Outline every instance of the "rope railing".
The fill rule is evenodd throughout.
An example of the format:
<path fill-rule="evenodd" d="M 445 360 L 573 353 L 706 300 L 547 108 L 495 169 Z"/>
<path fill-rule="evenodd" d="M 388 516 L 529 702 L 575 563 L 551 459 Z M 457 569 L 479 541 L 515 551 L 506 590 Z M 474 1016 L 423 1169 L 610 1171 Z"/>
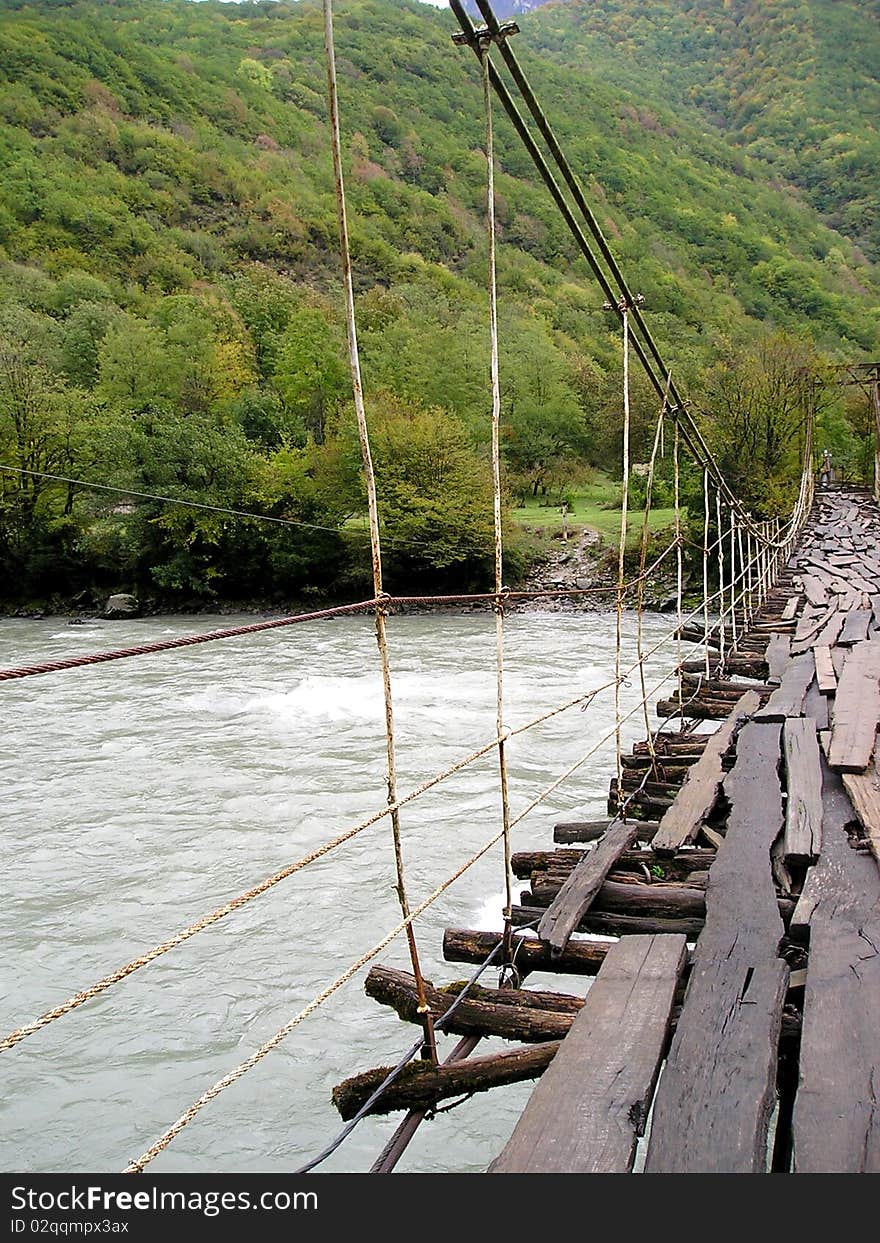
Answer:
<path fill-rule="evenodd" d="M 505 960 L 509 957 L 512 926 L 511 832 L 614 738 L 621 816 L 634 798 L 622 795 L 622 726 L 640 711 L 644 714 L 652 765 L 655 759 L 647 705 L 671 678 L 678 676 L 678 715 L 684 729 L 687 709 L 710 676 L 710 603 L 721 601 L 718 628 L 722 666 L 725 660 L 727 617 L 737 646 L 737 612 L 746 628 L 766 600 L 781 559 L 789 557 L 813 499 L 812 426 L 808 423 L 798 497 L 786 523 L 755 520 L 733 493 L 686 400 L 682 398 L 643 318 L 639 297 L 634 297 L 487 0 L 476 0 L 488 30 L 476 32 L 459 0 L 450 0 L 466 40 L 480 59 L 485 110 L 494 556 L 494 591 L 461 595 L 392 597 L 384 591 L 380 521 L 360 367 L 343 174 L 331 0 L 323 0 L 331 145 L 337 202 L 349 362 L 366 491 L 374 596 L 352 604 L 110 651 L 0 670 L 0 682 L 182 648 L 312 621 L 371 612 L 374 616 L 383 690 L 387 797 L 386 805 L 0 1040 L 0 1051 L 8 1050 L 191 939 L 386 818 L 390 819 L 400 917 L 395 926 L 331 981 L 257 1049 L 203 1092 L 124 1172 L 140 1173 L 219 1095 L 242 1078 L 401 934 L 405 934 L 418 997 L 417 1014 L 424 1033 L 407 1058 L 420 1051 L 437 1063 L 434 1019 L 427 1003 L 414 922 L 498 843 L 503 843 Z M 501 101 L 622 323 L 623 339 L 623 478 L 617 578 L 614 587 L 545 589 L 510 593 L 502 584 L 502 557 L 499 354 L 495 230 L 493 89 Z M 496 643 L 496 718 L 493 738 L 400 797 L 397 788 L 395 727 L 386 619 L 390 608 L 485 602 L 494 608 Z M 616 645 L 614 678 L 510 729 L 505 724 L 504 675 L 504 608 L 510 601 L 599 595 L 616 592 Z M 399 813 L 400 809 L 493 751 L 497 752 L 501 802 L 501 828 L 414 908 L 407 893 Z M 508 741 L 577 706 L 587 708 L 602 692 L 614 688 L 614 724 L 512 817 L 509 804 L 507 753 Z M 632 348 L 662 401 L 650 462 L 637 578 L 625 581 L 630 462 L 629 355 Z M 684 614 L 683 535 L 680 446 L 690 453 L 702 476 L 702 570 L 700 606 Z M 666 417 L 673 419 L 674 537 L 650 567 L 645 566 L 654 471 Z M 645 652 L 643 648 L 642 618 L 645 582 L 674 551 L 676 555 L 676 624 Z M 489 50 L 495 42 L 601 255 L 601 263 L 492 61 Z M 702 616 L 702 635 L 688 650 L 704 650 L 704 669 L 690 698 L 683 699 L 683 632 L 686 622 Z M 626 591 L 637 588 L 636 660 L 623 669 L 622 620 Z M 647 689 L 645 663 L 671 640 L 677 644 L 677 664 Z M 624 714 L 620 689 L 634 670 L 639 669 L 641 697 Z M 719 589 L 709 594 L 709 555 L 718 551 Z M 710 486 L 714 486 L 717 535 L 710 545 Z M 262 516 L 193 502 L 194 507 L 254 519 Z M 291 520 L 266 518 L 293 526 L 316 526 Z M 144 499 L 174 501 L 143 492 Z M 729 538 L 729 572 L 724 558 Z M 722 523 L 727 509 L 729 534 Z"/>
<path fill-rule="evenodd" d="M 435 595 L 383 596 L 348 604 L 249 624 L 112 650 L 0 669 L 0 682 L 11 681 L 144 655 L 149 655 L 296 625 L 302 623 L 373 612 L 379 604 L 387 611 L 396 607 L 440 607 L 483 604 L 495 607 L 498 597 L 496 592 Z M 522 603 L 545 599 L 578 598 L 617 594 L 617 586 L 599 586 L 587 588 L 551 588 L 503 592 L 506 603 Z M 626 582 L 626 591 L 630 592 L 652 576 L 676 547 L 673 539 L 643 574 Z"/>
<path fill-rule="evenodd" d="M 129 1162 L 122 1173 L 141 1173 L 205 1107 L 257 1065 L 297 1027 L 328 1000 L 347 982 L 378 955 L 496 845 L 504 840 L 505 830 L 503 826 L 392 929 L 339 975 L 253 1053 L 211 1086 L 176 1119 L 141 1156 Z M 601 747 L 614 738 L 618 725 L 618 721 L 558 777 L 541 791 L 509 822 L 508 831 L 512 830 L 576 773 Z M 664 675 L 648 693 L 653 696 L 677 673 L 673 670 Z M 643 708 L 640 700 L 620 720 L 624 723 Z"/>
<path fill-rule="evenodd" d="M 0 1052 L 4 1052 L 95 998 L 105 991 L 217 923 L 284 881 L 335 850 L 396 811 L 419 798 L 497 748 L 500 735 L 496 735 L 445 769 L 431 776 L 391 804 L 383 807 L 227 902 L 32 1020 L 11 1032 L 0 1041 Z M 616 680 L 610 679 L 599 686 L 554 706 L 520 725 L 505 730 L 504 739 L 508 740 L 524 734 L 575 707 L 585 708 L 602 693 L 614 687 Z M 620 673 L 625 679 L 672 640 L 680 641 L 680 627 L 678 623 Z M 682 625 L 702 612 L 702 605 L 681 618 Z M 710 599 L 710 603 L 719 595 L 716 591 Z"/>

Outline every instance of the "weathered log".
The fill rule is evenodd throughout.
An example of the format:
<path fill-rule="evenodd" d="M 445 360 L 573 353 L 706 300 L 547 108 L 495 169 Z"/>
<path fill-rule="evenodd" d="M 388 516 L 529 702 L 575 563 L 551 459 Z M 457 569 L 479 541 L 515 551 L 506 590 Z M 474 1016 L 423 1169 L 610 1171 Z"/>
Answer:
<path fill-rule="evenodd" d="M 542 1074 L 557 1052 L 560 1042 L 554 1041 L 538 1045 L 485 1055 L 450 1064 L 433 1067 L 428 1061 L 416 1061 L 408 1063 L 372 1107 L 371 1114 L 386 1114 L 397 1110 L 430 1107 L 445 1099 L 484 1091 L 494 1087 L 536 1078 Z M 332 1100 L 344 1121 L 350 1120 L 391 1072 L 392 1067 L 379 1067 L 354 1076 L 337 1085 L 333 1090 Z"/>
<path fill-rule="evenodd" d="M 621 855 L 615 866 L 615 872 L 634 871 L 641 873 L 642 868 L 661 867 L 662 873 L 657 879 L 680 879 L 696 871 L 701 871 L 710 866 L 715 854 L 714 850 L 687 850 L 659 861 L 651 850 L 628 850 Z M 519 879 L 528 879 L 536 872 L 564 872 L 575 866 L 586 852 L 572 849 L 519 851 L 513 854 L 511 864 L 514 875 Z"/>
<path fill-rule="evenodd" d="M 554 826 L 554 842 L 561 844 L 576 842 L 588 842 L 598 840 L 608 830 L 610 820 L 600 820 L 561 822 Z M 643 841 L 649 841 L 656 830 L 656 823 L 644 822 L 639 823 L 639 839 Z M 614 815 L 615 808 L 609 814 Z"/>
<path fill-rule="evenodd" d="M 558 958 L 551 955 L 550 947 L 534 937 L 514 937 L 514 962 L 522 975 L 534 971 L 543 971 L 592 976 L 597 973 L 613 941 L 570 942 L 566 949 Z M 503 934 L 498 932 L 452 928 L 444 931 L 443 952 L 446 961 L 482 964 L 503 938 Z"/>
<path fill-rule="evenodd" d="M 696 940 L 703 926 L 703 921 L 698 919 L 668 919 L 652 916 L 640 916 L 603 912 L 591 909 L 584 916 L 575 931 L 619 937 L 632 933 L 682 933 L 691 941 Z M 543 915 L 543 908 L 523 905 L 513 905 L 512 910 L 512 921 L 515 926 L 520 927 L 537 923 Z"/>
<path fill-rule="evenodd" d="M 566 998 L 556 1010 L 542 1009 L 540 1003 L 549 1004 L 549 994 L 538 995 L 515 989 L 487 990 L 472 986 L 442 1027 L 444 1031 L 458 1035 L 494 1036 L 526 1043 L 535 1043 L 563 1038 L 581 1004 L 577 998 Z M 375 1000 L 394 1009 L 403 1021 L 419 1023 L 418 994 L 415 979 L 411 974 L 380 965 L 372 967 L 365 980 L 365 993 Z M 462 984 L 458 984 L 440 991 L 425 979 L 425 997 L 435 1022 L 449 1009 Z M 512 1004 L 508 1001 L 515 993 L 518 1001 Z"/>
<path fill-rule="evenodd" d="M 705 895 L 702 887 L 658 883 L 624 884 L 606 880 L 601 885 L 589 909 L 596 914 L 613 913 L 638 916 L 653 916 L 672 919 L 703 919 L 705 912 Z M 552 882 L 538 883 L 533 881 L 530 905 L 550 906 L 562 888 Z"/>

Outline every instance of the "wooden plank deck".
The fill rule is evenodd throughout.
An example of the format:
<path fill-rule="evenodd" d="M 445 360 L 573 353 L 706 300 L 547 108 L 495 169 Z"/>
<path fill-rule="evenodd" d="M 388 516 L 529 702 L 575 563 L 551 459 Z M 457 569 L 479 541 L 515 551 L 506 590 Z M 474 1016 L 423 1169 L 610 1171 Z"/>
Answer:
<path fill-rule="evenodd" d="M 694 963 L 683 1009 L 656 1098 L 645 1172 L 758 1172 L 766 1169 L 768 1125 L 775 1093 L 777 1050 L 789 968 L 777 955 L 784 932 L 770 868 L 770 848 L 783 827 L 782 793 L 778 778 L 781 726 L 751 722 L 740 733 L 736 763 L 723 786 L 731 807 L 726 835 L 709 874 L 706 925 L 694 952 Z"/>
<path fill-rule="evenodd" d="M 880 720 L 880 641 L 868 640 L 852 647 L 846 659 L 835 698 L 830 758 L 832 768 L 848 772 L 864 772 L 873 755 L 878 724 Z"/>
<path fill-rule="evenodd" d="M 631 1170 L 638 1137 L 642 1134 L 668 1034 L 677 985 L 686 960 L 686 943 L 683 936 L 630 936 L 617 943 L 608 954 L 584 1003 L 550 1066 L 537 1085 L 507 1145 L 490 1167 L 491 1173 L 619 1173 Z"/>
<path fill-rule="evenodd" d="M 880 1104 L 877 1092 L 880 1076 L 880 873 L 871 857 L 852 849 L 846 830 L 854 812 L 838 778 L 826 768 L 823 794 L 825 821 L 823 851 L 805 886 L 804 904 L 809 904 L 810 953 L 806 981 L 800 1053 L 800 1079 L 792 1120 L 794 1172 L 804 1173 L 849 1172 L 880 1172 Z"/>
<path fill-rule="evenodd" d="M 612 824 L 593 850 L 589 852 L 571 873 L 538 926 L 538 936 L 549 943 L 556 953 L 562 951 L 601 888 L 609 872 L 622 854 L 638 838 L 639 828 L 637 823 L 621 821 Z"/>
<path fill-rule="evenodd" d="M 673 854 L 684 844 L 693 840 L 702 824 L 716 802 L 723 774 L 722 761 L 742 723 L 759 708 L 761 699 L 753 690 L 742 696 L 728 719 L 711 736 L 698 763 L 691 768 L 677 797 L 661 819 L 651 844 L 657 854 Z"/>

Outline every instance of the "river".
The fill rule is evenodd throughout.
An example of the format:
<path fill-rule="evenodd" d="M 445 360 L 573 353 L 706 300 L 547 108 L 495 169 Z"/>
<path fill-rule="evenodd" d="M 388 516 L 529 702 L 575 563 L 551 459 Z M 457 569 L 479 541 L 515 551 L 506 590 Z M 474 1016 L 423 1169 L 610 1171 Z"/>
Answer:
<path fill-rule="evenodd" d="M 384 742 L 381 684 L 371 619 L 346 618 L 8 683 L 1 687 L 5 823 L 0 864 L 4 897 L 0 908 L 2 1033 L 34 1017 L 382 806 Z M 249 1054 L 398 921 L 388 822 L 383 822 L 3 1055 L 0 1169 L 114 1172 L 138 1155 L 208 1087 Z M 341 1127 L 329 1098 L 333 1083 L 360 1069 L 393 1063 L 416 1031 L 364 996 L 362 971 L 245 1077 L 212 1102 L 150 1167 L 152 1172 L 291 1171 L 322 1147 Z M 490 613 L 393 618 L 389 624 L 397 720 L 399 788 L 402 793 L 494 736 L 494 624 Z M 521 613 L 506 621 L 507 722 L 514 726 L 610 679 L 614 666 L 614 617 L 587 613 Z M 497 760 L 492 753 L 401 811 L 410 899 L 414 906 L 498 830 Z M 531 1087 L 518 1085 L 484 1094 L 422 1126 L 400 1171 L 482 1171 L 507 1139 Z M 202 615 L 70 626 L 57 619 L 0 621 L 0 665 L 9 666 L 253 621 Z M 511 741 L 509 765 L 513 815 L 613 726 L 613 694 L 607 690 L 584 711 L 576 708 Z M 472 969 L 441 962 L 444 927 L 499 927 L 503 880 L 498 847 L 454 884 L 417 922 L 424 972 L 435 981 L 460 978 Z M 614 763 L 610 742 L 514 830 L 513 849 L 548 847 L 555 820 L 603 814 Z M 397 1115 L 364 1122 L 322 1169 L 366 1171 L 399 1119 Z M 647 665 L 649 687 L 674 667 L 674 644 L 666 644 Z M 645 617 L 647 647 L 671 629 L 672 618 Z M 406 944 L 399 938 L 377 961 L 407 967 Z M 641 712 L 623 725 L 626 742 L 645 735 Z M 626 709 L 639 701 L 636 674 L 621 692 Z M 635 618 L 625 616 L 626 658 L 634 655 Z M 553 987 L 552 977 L 535 975 L 528 984 Z"/>

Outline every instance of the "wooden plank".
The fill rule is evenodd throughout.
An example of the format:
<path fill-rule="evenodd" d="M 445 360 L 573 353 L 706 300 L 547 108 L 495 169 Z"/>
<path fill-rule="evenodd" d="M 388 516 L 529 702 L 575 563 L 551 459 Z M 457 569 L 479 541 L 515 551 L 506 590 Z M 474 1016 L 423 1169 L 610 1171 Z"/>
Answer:
<path fill-rule="evenodd" d="M 601 888 L 609 872 L 622 854 L 640 836 L 638 822 L 621 821 L 612 824 L 593 850 L 588 853 L 572 871 L 538 926 L 538 935 L 557 953 L 562 951 Z"/>
<path fill-rule="evenodd" d="M 559 844 L 568 844 L 574 842 L 587 842 L 594 841 L 602 837 L 608 829 L 610 822 L 607 818 L 603 820 L 562 822 L 556 824 L 553 831 L 554 841 Z M 650 840 L 657 827 L 657 822 L 638 821 L 639 840 L 646 841 Z"/>
<path fill-rule="evenodd" d="M 822 793 L 821 760 L 815 722 L 808 718 L 788 719 L 783 728 L 783 754 L 786 774 L 787 790 L 783 852 L 786 863 L 809 863 L 817 858 L 821 849 L 822 831 Z"/>
<path fill-rule="evenodd" d="M 800 592 L 790 598 L 783 609 L 782 616 L 782 621 L 789 621 L 795 618 L 800 602 Z"/>
<path fill-rule="evenodd" d="M 820 693 L 824 695 L 832 695 L 836 693 L 837 687 L 837 679 L 831 655 L 831 649 L 826 646 L 815 646 L 813 650 L 815 665 L 817 685 Z"/>
<path fill-rule="evenodd" d="M 820 630 L 813 640 L 806 645 L 808 649 L 816 645 L 829 646 L 834 645 L 845 621 L 845 612 L 838 611 L 829 620 L 824 628 Z"/>
<path fill-rule="evenodd" d="M 760 698 L 756 692 L 750 690 L 739 699 L 730 716 L 710 738 L 698 763 L 691 768 L 671 807 L 664 813 L 651 844 L 657 854 L 672 854 L 684 844 L 694 839 L 700 826 L 714 805 L 723 775 L 722 761 L 742 723 L 760 707 Z"/>
<path fill-rule="evenodd" d="M 642 1134 L 668 1034 L 676 988 L 687 956 L 685 939 L 677 936 L 632 936 L 618 942 L 609 953 L 583 1005 L 547 1071 L 537 1085 L 507 1145 L 489 1168 L 490 1173 L 621 1173 L 631 1170 L 638 1137 Z"/>
<path fill-rule="evenodd" d="M 832 767 L 842 771 L 863 772 L 873 756 L 877 726 L 880 721 L 880 641 L 868 640 L 852 647 L 844 665 L 835 699 L 830 761 Z"/>
<path fill-rule="evenodd" d="M 768 670 L 767 682 L 776 685 L 780 684 L 790 658 L 791 637 L 787 634 L 774 634 L 767 646 L 766 655 Z"/>
<path fill-rule="evenodd" d="M 851 849 L 845 829 L 853 811 L 836 775 L 824 768 L 824 837 L 822 854 L 807 878 L 810 892 L 810 953 L 805 990 L 800 1055 L 800 1082 L 793 1110 L 793 1171 L 801 1173 L 880 1172 L 880 1117 L 877 1106 L 877 1086 L 880 1076 L 880 875 L 870 858 Z"/>
<path fill-rule="evenodd" d="M 736 764 L 723 785 L 731 806 L 727 832 L 708 877 L 706 925 L 694 952 L 694 964 L 683 1008 L 655 1100 L 646 1172 L 762 1172 L 766 1167 L 768 1123 L 775 1095 L 777 1049 L 789 967 L 777 956 L 783 932 L 770 865 L 770 848 L 783 827 L 782 793 L 778 774 L 781 726 L 751 721 L 740 732 Z"/>
<path fill-rule="evenodd" d="M 823 731 L 829 728 L 829 698 L 820 694 L 815 678 L 811 683 L 804 700 L 804 717 L 809 718 L 813 721 L 817 730 Z"/>
<path fill-rule="evenodd" d="M 842 646 L 850 646 L 867 639 L 869 626 L 872 616 L 872 610 L 857 608 L 847 613 L 844 625 L 837 642 Z"/>
<path fill-rule="evenodd" d="M 825 587 L 815 575 L 803 575 L 803 591 L 809 604 L 815 607 L 823 607 L 827 606 L 828 600 L 828 595 Z"/>
<path fill-rule="evenodd" d="M 843 784 L 863 829 L 874 858 L 880 865 L 880 772 L 878 772 L 878 752 L 876 747 L 873 760 L 863 773 L 843 773 Z"/>
<path fill-rule="evenodd" d="M 754 719 L 765 722 L 782 722 L 788 717 L 802 715 L 805 696 L 814 676 L 814 660 L 811 652 L 794 657 L 786 670 L 781 685 L 773 693 L 763 708 L 756 715 Z"/>

